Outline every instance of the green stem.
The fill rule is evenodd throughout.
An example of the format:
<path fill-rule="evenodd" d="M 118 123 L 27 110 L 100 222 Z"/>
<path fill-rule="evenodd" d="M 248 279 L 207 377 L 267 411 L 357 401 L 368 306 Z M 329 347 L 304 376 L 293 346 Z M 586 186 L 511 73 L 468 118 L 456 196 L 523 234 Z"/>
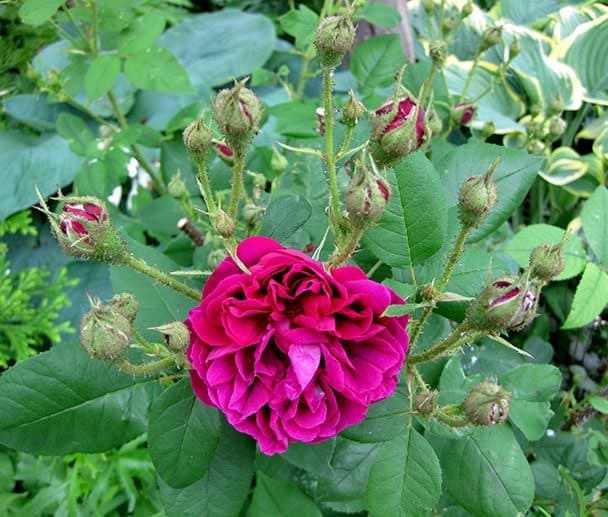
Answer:
<path fill-rule="evenodd" d="M 345 131 L 344 140 L 336 156 L 336 161 L 340 160 L 347 152 L 349 147 L 352 140 L 354 130 L 354 126 L 347 126 Z"/>
<path fill-rule="evenodd" d="M 363 229 L 357 228 L 351 231 L 342 246 L 336 247 L 327 263 L 327 268 L 332 269 L 341 265 L 349 259 L 356 249 L 363 234 Z"/>
<path fill-rule="evenodd" d="M 460 412 L 460 406 L 454 405 L 439 406 L 432 414 L 432 417 L 452 427 L 464 427 L 472 424 L 467 417 Z"/>
<path fill-rule="evenodd" d="M 156 188 L 161 192 L 165 192 L 166 188 L 162 179 L 156 172 L 145 158 L 136 144 L 131 144 L 129 147 L 133 156 L 141 166 L 149 175 L 154 183 Z M 117 99 L 112 89 L 106 93 L 114 114 L 119 123 L 120 127 L 124 130 L 128 128 L 128 122 L 123 114 Z"/>
<path fill-rule="evenodd" d="M 176 364 L 173 358 L 168 357 L 154 361 L 137 365 L 124 361 L 117 365 L 120 370 L 128 374 L 135 376 L 147 376 L 155 374 L 162 370 L 168 369 Z"/>
<path fill-rule="evenodd" d="M 421 389 L 424 391 L 428 390 L 428 387 L 418 369 L 415 365 L 408 365 L 408 368 L 410 372 L 411 372 L 414 379 Z"/>
<path fill-rule="evenodd" d="M 85 34 L 82 30 L 80 26 L 76 21 L 72 14 L 71 9 L 65 6 L 62 6 L 62 10 L 66 15 L 68 19 L 73 26 L 76 31 L 85 44 L 89 42 Z"/>
<path fill-rule="evenodd" d="M 332 87 L 332 79 L 333 69 L 329 68 L 323 68 L 323 89 L 325 120 L 325 159 L 327 166 L 327 170 L 330 200 L 329 198 L 329 220 L 335 237 L 339 235 L 340 204 L 335 159 L 333 137 L 333 110 Z"/>
<path fill-rule="evenodd" d="M 470 86 L 474 73 L 474 72 L 478 65 L 481 57 L 481 52 L 478 50 L 475 56 L 473 63 L 469 72 L 466 79 L 463 89 L 459 98 L 458 103 L 461 103 L 466 96 L 467 91 Z"/>
<path fill-rule="evenodd" d="M 201 188 L 201 192 L 203 196 L 208 212 L 213 217 L 217 211 L 217 206 L 214 199 L 209 178 L 207 166 L 206 162 L 197 162 L 198 173 L 197 177 L 199 181 Z"/>
<path fill-rule="evenodd" d="M 294 100 L 299 100 L 302 98 L 307 81 L 310 77 L 309 70 L 309 65 L 311 58 L 312 42 L 306 51 L 302 56 L 302 65 L 299 78 L 294 95 Z"/>
<path fill-rule="evenodd" d="M 97 55 L 99 51 L 98 22 L 97 13 L 97 9 L 96 0 L 91 0 L 91 27 L 92 33 L 91 37 L 92 41 L 92 48 L 95 54 Z"/>
<path fill-rule="evenodd" d="M 231 195 L 228 216 L 234 221 L 236 221 L 239 203 L 242 196 L 243 186 L 243 180 L 245 164 L 245 151 L 237 147 L 239 146 L 233 146 L 234 154 L 233 174 Z"/>
<path fill-rule="evenodd" d="M 418 354 L 410 355 L 407 360 L 408 364 L 416 364 L 431 361 L 448 354 L 456 350 L 467 343 L 475 340 L 485 334 L 481 331 L 477 331 L 469 332 L 471 329 L 467 320 L 466 320 L 453 330 L 451 334 L 442 341 L 434 346 Z"/>
<path fill-rule="evenodd" d="M 470 227 L 462 226 L 449 255 L 444 269 L 435 287 L 437 295 L 441 294 L 446 286 L 461 255 L 464 249 L 466 238 L 471 229 Z M 422 330 L 433 310 L 433 304 L 425 308 L 420 318 L 416 323 L 410 334 L 410 347 L 413 349 Z"/>
<path fill-rule="evenodd" d="M 127 253 L 123 258 L 122 263 L 140 273 L 150 277 L 159 283 L 172 289 L 196 301 L 200 301 L 201 296 L 199 291 L 177 280 L 171 276 L 149 265 L 142 259 Z"/>

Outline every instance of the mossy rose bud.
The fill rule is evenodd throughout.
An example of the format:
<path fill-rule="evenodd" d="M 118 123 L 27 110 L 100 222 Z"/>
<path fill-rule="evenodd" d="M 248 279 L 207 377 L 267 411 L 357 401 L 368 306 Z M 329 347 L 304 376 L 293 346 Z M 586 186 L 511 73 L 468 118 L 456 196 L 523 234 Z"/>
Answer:
<path fill-rule="evenodd" d="M 509 60 L 512 60 L 516 58 L 521 52 L 521 42 L 517 39 L 513 39 L 513 40 L 509 46 L 509 52 L 508 56 Z"/>
<path fill-rule="evenodd" d="M 342 123 L 349 127 L 354 127 L 358 122 L 360 118 L 365 112 L 365 108 L 363 104 L 357 97 L 351 89 L 349 92 L 349 97 L 346 102 L 343 108 L 342 113 Z"/>
<path fill-rule="evenodd" d="M 125 293 L 116 294 L 110 301 L 110 306 L 119 314 L 124 317 L 130 322 L 132 323 L 135 319 L 139 310 L 139 301 L 130 293 Z"/>
<path fill-rule="evenodd" d="M 467 317 L 472 326 L 480 330 L 511 330 L 518 331 L 530 324 L 536 316 L 540 289 L 526 278 L 506 276 L 495 280 L 485 288 L 476 300 L 470 305 Z"/>
<path fill-rule="evenodd" d="M 204 121 L 201 117 L 187 126 L 183 133 L 183 138 L 184 144 L 194 162 L 200 163 L 206 161 L 209 155 L 209 152 L 212 146 L 212 130 Z"/>
<path fill-rule="evenodd" d="M 546 283 L 561 273 L 565 266 L 565 262 L 563 250 L 563 242 L 555 245 L 544 244 L 537 247 L 532 250 L 529 261 L 530 275 L 534 278 Z"/>
<path fill-rule="evenodd" d="M 416 150 L 426 141 L 427 135 L 425 124 L 425 112 L 423 108 L 417 106 L 417 101 L 413 98 L 408 96 L 399 98 L 395 104 L 391 97 L 374 112 L 372 119 L 372 132 L 370 149 L 375 162 L 381 167 L 389 167 Z"/>
<path fill-rule="evenodd" d="M 355 28 L 350 18 L 343 16 L 331 16 L 322 19 L 317 27 L 314 42 L 321 63 L 324 68 L 334 68 L 341 63 L 344 56 L 351 48 L 355 37 Z"/>
<path fill-rule="evenodd" d="M 390 185 L 384 178 L 374 175 L 365 175 L 363 177 L 351 180 L 346 192 L 345 198 L 347 210 L 350 220 L 354 227 L 361 228 L 367 227 L 377 221 L 384 212 L 390 199 Z"/>
<path fill-rule="evenodd" d="M 497 199 L 497 189 L 495 184 L 491 177 L 498 163 L 494 162 L 485 174 L 468 178 L 461 186 L 458 197 L 459 202 L 458 207 L 460 221 L 464 227 L 474 228 L 479 226 L 484 222 L 487 215 L 496 203 Z"/>
<path fill-rule="evenodd" d="M 442 40 L 435 40 L 430 42 L 429 49 L 429 54 L 434 64 L 441 68 L 444 65 L 447 58 L 448 51 L 448 47 L 446 42 Z"/>
<path fill-rule="evenodd" d="M 500 385 L 488 381 L 484 381 L 470 389 L 463 404 L 463 408 L 466 415 L 474 424 L 486 426 L 496 424 L 504 423 L 507 419 L 509 415 L 509 406 L 511 397 L 511 393 Z"/>
<path fill-rule="evenodd" d="M 233 88 L 221 90 L 216 97 L 213 103 L 213 117 L 222 132 L 226 137 L 233 149 L 247 144 L 258 130 L 263 114 L 262 104 L 253 91 L 244 86 L 245 81 L 235 83 Z"/>
<path fill-rule="evenodd" d="M 151 330 L 155 330 L 163 335 L 166 343 L 169 349 L 176 352 L 185 352 L 188 346 L 190 339 L 190 334 L 188 329 L 183 322 L 175 321 L 156 327 L 152 327 Z"/>
<path fill-rule="evenodd" d="M 129 348 L 132 330 L 131 322 L 111 305 L 104 305 L 98 300 L 92 300 L 92 309 L 82 317 L 80 332 L 81 344 L 90 356 L 99 360 L 107 362 L 117 362 L 125 359 Z"/>
<path fill-rule="evenodd" d="M 502 27 L 496 26 L 490 26 L 484 31 L 480 45 L 480 51 L 482 52 L 502 42 Z"/>
<path fill-rule="evenodd" d="M 559 116 L 555 115 L 548 119 L 545 123 L 545 131 L 547 135 L 547 139 L 550 141 L 554 141 L 561 137 L 566 130 L 567 124 L 565 120 Z"/>
<path fill-rule="evenodd" d="M 47 207 L 43 203 L 43 211 L 49 218 L 52 230 L 60 245 L 67 254 L 78 258 L 89 259 L 112 263 L 120 262 L 126 252 L 126 246 L 110 222 L 105 203 L 97 198 L 89 197 L 72 197 L 68 198 L 59 198 L 65 203 L 59 216 L 49 212 Z"/>
<path fill-rule="evenodd" d="M 235 230 L 236 226 L 235 222 L 223 209 L 219 208 L 214 215 L 214 226 L 218 234 L 223 237 L 227 238 L 232 236 Z"/>
<path fill-rule="evenodd" d="M 456 105 L 452 110 L 451 116 L 453 121 L 457 124 L 463 125 L 467 125 L 471 122 L 475 115 L 476 111 L 475 106 L 469 103 L 465 102 L 461 102 Z"/>

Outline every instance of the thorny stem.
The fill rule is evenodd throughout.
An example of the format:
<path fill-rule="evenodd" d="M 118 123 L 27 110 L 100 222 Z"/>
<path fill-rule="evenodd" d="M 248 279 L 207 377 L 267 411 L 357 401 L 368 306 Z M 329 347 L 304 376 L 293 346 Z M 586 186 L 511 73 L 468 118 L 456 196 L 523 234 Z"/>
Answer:
<path fill-rule="evenodd" d="M 336 161 L 341 159 L 347 152 L 351 142 L 354 130 L 354 126 L 347 126 L 345 131 L 344 140 L 336 156 Z"/>
<path fill-rule="evenodd" d="M 352 229 L 342 246 L 337 246 L 327 263 L 327 268 L 332 269 L 341 265 L 355 252 L 363 233 L 363 229 L 359 228 Z"/>
<path fill-rule="evenodd" d="M 464 427 L 470 425 L 471 423 L 467 417 L 460 412 L 460 406 L 455 405 L 438 406 L 431 416 L 451 427 Z"/>
<path fill-rule="evenodd" d="M 197 178 L 199 182 L 204 200 L 207 207 L 207 210 L 212 217 L 214 216 L 217 211 L 217 206 L 214 199 L 207 168 L 207 164 L 203 161 L 196 163 L 198 171 Z"/>
<path fill-rule="evenodd" d="M 481 331 L 477 331 L 469 332 L 472 330 L 468 321 L 465 319 L 462 323 L 451 332 L 444 340 L 428 349 L 418 354 L 410 355 L 407 363 L 413 365 L 418 363 L 431 361 L 446 355 L 467 343 L 475 340 L 485 334 Z"/>
<path fill-rule="evenodd" d="M 437 294 L 440 295 L 450 279 L 460 256 L 464 250 L 464 246 L 467 236 L 471 229 L 469 226 L 462 226 L 460 231 L 454 243 L 454 245 L 448 257 L 444 270 L 441 275 L 439 280 L 435 286 Z M 410 343 L 411 349 L 413 349 L 422 330 L 433 310 L 434 303 L 425 308 L 420 318 L 416 323 L 411 332 L 410 337 Z"/>
<path fill-rule="evenodd" d="M 428 390 L 428 387 L 418 369 L 415 365 L 411 364 L 413 365 L 408 365 L 408 369 L 412 374 L 414 379 L 422 390 Z"/>
<path fill-rule="evenodd" d="M 122 259 L 122 263 L 138 272 L 147 276 L 153 279 L 159 283 L 195 300 L 200 301 L 201 296 L 198 290 L 194 289 L 163 272 L 149 265 L 142 259 L 127 253 Z"/>
<path fill-rule="evenodd" d="M 332 81 L 333 69 L 329 68 L 324 68 L 323 73 L 323 89 L 325 120 L 325 159 L 327 166 L 328 183 L 330 192 L 329 209 L 329 220 L 335 237 L 339 234 L 339 226 L 340 210 L 339 193 L 335 161 L 333 137 L 333 110 L 332 87 Z"/>
<path fill-rule="evenodd" d="M 228 215 L 234 222 L 236 220 L 239 202 L 242 196 L 243 184 L 243 179 L 245 163 L 245 151 L 234 145 L 234 160 L 233 169 L 232 188 L 229 209 Z"/>
<path fill-rule="evenodd" d="M 118 363 L 118 369 L 133 376 L 147 376 L 152 375 L 162 370 L 175 366 L 175 362 L 173 358 L 167 357 L 168 358 L 163 358 L 156 361 L 135 365 L 125 360 L 125 361 Z"/>
<path fill-rule="evenodd" d="M 469 72 L 466 79 L 465 84 L 459 98 L 458 103 L 460 103 L 466 98 L 466 94 L 473 78 L 474 72 L 478 65 L 482 54 L 478 48 L 473 63 Z"/>

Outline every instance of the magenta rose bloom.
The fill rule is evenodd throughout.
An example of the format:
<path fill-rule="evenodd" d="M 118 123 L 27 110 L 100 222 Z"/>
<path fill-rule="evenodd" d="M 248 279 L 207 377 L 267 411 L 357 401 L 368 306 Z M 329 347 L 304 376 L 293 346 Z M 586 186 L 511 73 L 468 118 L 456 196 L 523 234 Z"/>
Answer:
<path fill-rule="evenodd" d="M 186 323 L 192 333 L 187 355 L 193 367 L 190 373 L 194 392 L 204 403 L 220 409 L 236 429 L 255 438 L 262 452 L 269 455 L 286 451 L 290 442 L 296 441 L 316 443 L 336 435 L 346 427 L 363 421 L 370 404 L 393 394 L 408 349 L 407 316 L 387 317 L 381 315 L 390 304 L 405 302 L 390 289 L 371 280 L 357 267 L 346 266 L 327 271 L 321 263 L 298 251 L 285 248 L 275 241 L 265 237 L 250 237 L 240 244 L 236 252 L 251 274 L 244 273 L 231 258 L 226 258 L 207 280 L 200 305 L 191 310 Z"/>

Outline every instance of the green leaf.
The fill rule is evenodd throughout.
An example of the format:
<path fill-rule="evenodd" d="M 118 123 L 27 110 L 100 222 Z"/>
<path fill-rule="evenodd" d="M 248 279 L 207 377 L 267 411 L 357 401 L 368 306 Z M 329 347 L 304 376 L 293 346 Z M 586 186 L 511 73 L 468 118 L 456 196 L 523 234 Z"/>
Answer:
<path fill-rule="evenodd" d="M 608 30 L 608 13 L 592 21 L 579 25 L 575 31 L 555 48 L 552 56 L 563 61 L 574 69 L 587 91 L 583 97 L 587 101 L 604 105 L 608 105 L 608 98 L 606 78 L 608 77 L 608 63 L 604 60 L 596 60 L 593 56 L 602 56 L 608 54 L 608 39 L 604 36 Z"/>
<path fill-rule="evenodd" d="M 410 411 L 409 400 L 398 392 L 392 396 L 380 402 L 371 405 L 364 421 L 359 424 L 348 427 L 341 433 L 341 436 L 360 443 L 376 443 L 391 440 L 402 433 L 404 428 L 406 428 Z"/>
<path fill-rule="evenodd" d="M 175 25 L 163 33 L 156 43 L 171 52 L 189 72 L 194 84 L 197 88 L 204 85 L 208 87 L 222 85 L 236 77 L 240 77 L 262 67 L 275 49 L 276 39 L 274 25 L 268 17 L 258 14 L 245 13 L 235 9 L 224 9 L 220 11 L 193 16 Z"/>
<path fill-rule="evenodd" d="M 427 440 L 409 425 L 407 432 L 402 432 L 398 437 L 383 443 L 371 469 L 365 495 L 368 503 L 371 517 L 389 515 L 395 516 L 422 515 L 428 514 L 441 496 L 441 471 L 438 458 Z"/>
<path fill-rule="evenodd" d="M 581 212 L 581 216 L 584 233 L 591 248 L 602 264 L 608 267 L 608 189 L 603 186 L 599 186 L 585 203 Z"/>
<path fill-rule="evenodd" d="M 158 47 L 154 47 L 148 49 L 144 52 L 133 55 L 125 59 L 124 68 L 125 73 L 130 81 L 138 88 L 146 90 L 152 90 L 176 93 L 190 93 L 193 89 L 187 72 L 174 56 L 168 50 Z"/>
<path fill-rule="evenodd" d="M 385 310 L 383 314 L 385 316 L 401 316 L 406 314 L 410 314 L 417 310 L 417 309 L 427 307 L 429 304 L 424 303 L 422 304 L 397 304 L 389 305 Z"/>
<path fill-rule="evenodd" d="M 367 2 L 356 11 L 356 17 L 363 19 L 374 25 L 386 28 L 391 28 L 398 24 L 401 20 L 401 16 L 398 10 L 386 4 L 381 3 Z"/>
<path fill-rule="evenodd" d="M 192 484 L 180 489 L 172 488 L 159 477 L 159 483 L 165 511 L 167 515 L 216 517 L 237 516 L 250 492 L 251 481 L 253 474 L 253 465 L 255 450 L 254 442 L 245 435 L 239 433 L 224 421 L 221 429 L 219 443 L 207 471 L 203 477 Z M 196 463 L 197 457 L 190 460 Z"/>
<path fill-rule="evenodd" d="M 39 25 L 49 20 L 65 2 L 65 0 L 25 0 L 19 10 L 19 15 L 24 23 L 32 25 Z"/>
<path fill-rule="evenodd" d="M 489 214 L 483 225 L 471 234 L 470 241 L 477 241 L 489 235 L 502 225 L 523 202 L 524 198 L 534 182 L 541 165 L 541 158 L 528 155 L 524 150 L 510 149 L 486 143 L 472 142 L 455 148 L 440 157 L 435 164 L 437 170 L 445 171 L 444 189 L 448 207 L 458 205 L 458 193 L 462 184 L 470 176 L 483 174 L 496 158 L 501 159 L 493 177 L 498 189 L 498 201 Z"/>
<path fill-rule="evenodd" d="M 63 104 L 49 104 L 47 95 L 41 94 L 20 94 L 5 98 L 3 102 L 3 106 L 5 113 L 14 119 L 19 121 L 40 132 L 45 131 L 54 130 L 57 118 L 60 113 L 70 109 L 70 108 Z"/>
<path fill-rule="evenodd" d="M 462 507 L 479 516 L 510 516 L 525 512 L 530 506 L 534 497 L 534 479 L 529 465 L 511 429 L 506 425 L 497 425 L 492 427 L 480 429 L 469 435 L 458 440 L 430 437 L 430 441 L 439 458 L 443 473 L 443 480 L 448 493 Z"/>
<path fill-rule="evenodd" d="M 55 192 L 58 187 L 62 187 L 71 183 L 82 164 L 82 159 L 71 152 L 66 141 L 58 135 L 45 135 L 38 137 L 16 131 L 2 131 L 0 135 L 0 168 L 3 187 L 0 191 L 0 220 L 4 219 L 13 213 L 28 207 L 36 203 L 37 197 L 34 186 L 37 185 L 42 195 L 47 196 Z"/>
<path fill-rule="evenodd" d="M 277 480 L 267 476 L 262 472 L 258 471 L 256 474 L 256 487 L 253 494 L 252 502 L 247 515 L 251 517 L 266 517 L 270 516 L 283 517 L 291 517 L 296 510 L 298 516 L 307 517 L 321 517 L 321 512 L 312 499 L 311 499 L 301 491 L 293 484 Z"/>
<path fill-rule="evenodd" d="M 575 293 L 570 311 L 566 320 L 562 326 L 563 329 L 570 329 L 582 327 L 594 320 L 608 305 L 608 274 L 593 263 L 588 262 Z"/>
<path fill-rule="evenodd" d="M 309 220 L 312 211 L 310 205 L 306 199 L 293 196 L 283 196 L 272 200 L 267 208 L 261 224 L 260 234 L 270 237 L 280 242 L 283 242 L 290 237 Z"/>
<path fill-rule="evenodd" d="M 335 448 L 335 439 L 330 439 L 318 444 L 313 444 L 297 442 L 290 443 L 288 450 L 281 456 L 286 460 L 293 465 L 319 476 L 330 477 L 333 475 L 333 470 L 330 464 Z"/>
<path fill-rule="evenodd" d="M 160 11 L 152 10 L 145 13 L 143 16 L 135 18 L 128 30 L 120 35 L 118 49 L 121 55 L 135 54 L 144 51 L 153 45 L 154 43 L 163 32 L 165 27 L 165 17 Z"/>
<path fill-rule="evenodd" d="M 89 100 L 94 100 L 111 90 L 121 70 L 121 60 L 116 54 L 105 54 L 99 56 L 92 61 L 86 72 L 84 79 L 84 88 Z"/>
<path fill-rule="evenodd" d="M 319 21 L 318 15 L 304 4 L 300 4 L 297 10 L 291 10 L 284 15 L 280 17 L 279 21 L 282 29 L 288 34 L 295 37 L 296 48 L 303 50 L 311 43 L 315 36 L 316 27 Z"/>
<path fill-rule="evenodd" d="M 589 164 L 582 160 L 579 154 L 573 149 L 569 147 L 561 147 L 556 149 L 551 153 L 546 171 L 540 171 L 539 174 L 544 180 L 553 185 L 561 186 L 566 185 L 584 176 L 587 172 L 589 168 Z"/>
<path fill-rule="evenodd" d="M 205 405 L 195 397 L 189 379 L 185 379 L 165 390 L 161 396 L 157 398 L 150 411 L 148 437 L 150 455 L 158 473 L 168 485 L 174 488 L 183 488 L 202 478 L 207 472 L 219 442 L 220 421 L 218 411 Z"/>
<path fill-rule="evenodd" d="M 318 106 L 316 101 L 310 99 L 301 101 L 283 103 L 272 106 L 269 111 L 277 120 L 276 131 L 285 136 L 304 138 L 311 138 L 320 136 L 315 130 L 316 124 L 316 116 L 315 111 Z"/>
<path fill-rule="evenodd" d="M 363 239 L 364 246 L 386 264 L 397 267 L 409 267 L 420 263 L 432 256 L 441 248 L 447 229 L 447 216 L 442 185 L 435 169 L 422 153 L 418 152 L 408 156 L 403 162 L 396 166 L 394 172 L 389 172 L 389 179 L 393 187 L 393 193 L 385 212 L 376 226 L 366 232 Z"/>
<path fill-rule="evenodd" d="M 197 304 L 189 298 L 157 283 L 150 279 L 126 267 L 112 265 L 110 269 L 110 276 L 114 292 L 132 292 L 139 301 L 140 309 L 136 319 L 136 323 L 140 329 L 146 329 L 165 323 L 173 321 L 183 321 L 186 317 L 190 308 Z M 129 241 L 129 248 L 137 256 L 142 258 L 152 265 L 166 272 L 176 271 L 180 268 L 174 262 L 151 247 L 140 244 L 134 241 Z M 152 339 L 158 339 L 158 333 L 148 330 L 143 330 L 142 333 Z"/>
<path fill-rule="evenodd" d="M 561 373 L 558 368 L 550 365 L 524 364 L 502 375 L 499 379 L 499 383 L 510 391 L 512 395 L 510 406 L 510 419 L 524 434 L 528 440 L 534 441 L 539 439 L 543 436 L 553 412 L 550 408 L 550 402 L 556 394 L 560 387 L 562 379 Z"/>
<path fill-rule="evenodd" d="M 395 74 L 401 66 L 405 63 L 405 59 L 398 34 L 392 34 L 373 37 L 359 43 L 353 52 L 350 63 L 350 70 L 357 80 L 360 91 L 364 94 L 372 91 L 376 88 L 389 86 L 393 83 Z"/>
<path fill-rule="evenodd" d="M 59 115 L 56 124 L 57 132 L 65 139 L 69 142 L 70 149 L 76 154 L 82 156 L 86 156 L 90 153 L 94 156 L 98 150 L 96 144 L 95 137 L 92 132 L 87 126 L 83 119 L 78 116 L 64 112 Z"/>
<path fill-rule="evenodd" d="M 598 396 L 590 396 L 588 399 L 588 403 L 595 409 L 603 414 L 608 414 L 608 399 Z"/>
<path fill-rule="evenodd" d="M 541 244 L 556 244 L 560 242 L 565 232 L 560 228 L 544 224 L 535 224 L 524 228 L 515 235 L 504 247 L 502 251 L 513 257 L 521 267 L 528 267 L 530 253 L 533 249 Z M 564 247 L 565 266 L 563 271 L 554 280 L 563 280 L 571 278 L 582 272 L 585 267 L 586 262 L 584 249 L 580 240 L 576 235 L 571 234 L 568 238 Z"/>
<path fill-rule="evenodd" d="M 494 4 L 492 11 L 493 19 L 506 18 L 520 25 L 530 25 L 537 21 L 541 21 L 559 10 L 563 4 L 556 0 L 540 0 L 531 4 L 526 0 L 500 0 Z"/>
<path fill-rule="evenodd" d="M 119 372 L 114 365 L 104 363 L 91 359 L 78 344 L 62 344 L 14 366 L 0 376 L 0 443 L 11 448 L 36 454 L 61 455 L 77 452 L 102 452 L 121 445 L 146 431 L 149 407 L 160 386 L 155 379 L 134 378 Z"/>

